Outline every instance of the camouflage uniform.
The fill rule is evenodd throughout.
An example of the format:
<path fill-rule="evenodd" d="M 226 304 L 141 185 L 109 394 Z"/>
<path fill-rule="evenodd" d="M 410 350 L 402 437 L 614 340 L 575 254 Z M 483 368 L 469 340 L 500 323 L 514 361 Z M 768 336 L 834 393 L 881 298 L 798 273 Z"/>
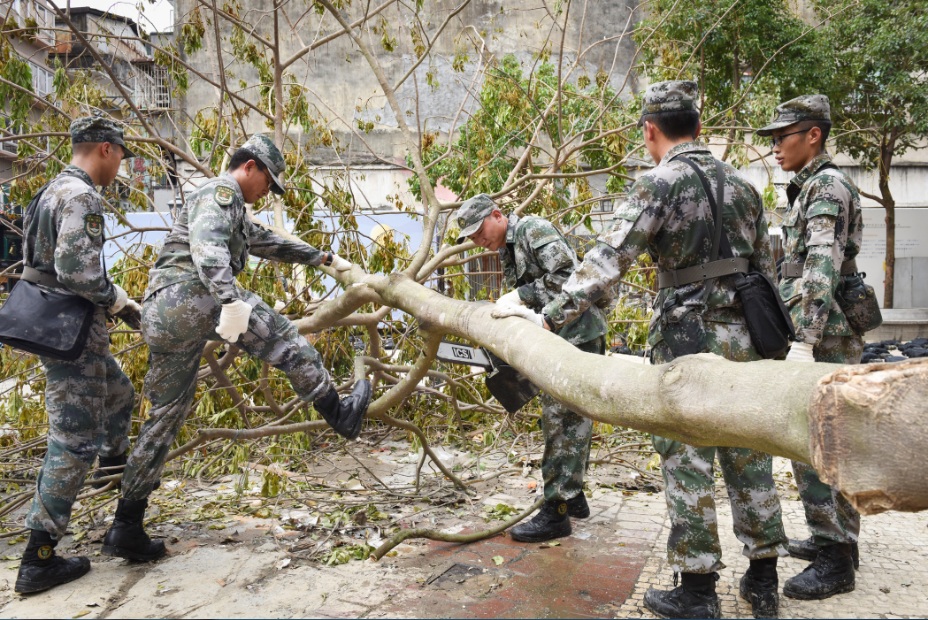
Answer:
<path fill-rule="evenodd" d="M 134 501 L 146 498 L 158 483 L 167 454 L 190 409 L 195 393 L 196 376 L 202 351 L 207 340 L 222 340 L 215 331 L 222 305 L 241 299 L 253 307 L 247 329 L 235 345 L 286 373 L 300 398 L 309 403 L 329 389 L 332 383 L 317 352 L 297 330 L 293 324 L 235 281 L 235 276 L 245 268 L 249 254 L 276 261 L 320 265 L 326 254 L 304 242 L 286 239 L 252 221 L 246 210 L 244 197 L 236 180 L 228 173 L 206 183 L 188 198 L 185 206 L 180 210 L 151 275 L 143 306 L 143 335 L 150 348 L 150 368 L 145 381 L 145 394 L 152 404 L 150 416 L 143 426 L 128 461 L 122 484 L 123 497 Z M 255 153 L 256 136 L 241 146 Z"/>
<path fill-rule="evenodd" d="M 508 289 L 517 289 L 521 300 L 529 308 L 539 311 L 556 295 L 577 264 L 576 254 L 558 230 L 545 219 L 531 216 L 522 218 L 510 214 L 506 235 L 506 243 L 498 250 Z M 545 448 L 542 460 L 545 499 L 566 501 L 582 493 L 584 471 L 588 462 L 593 421 L 568 409 L 546 394 L 542 394 L 542 424 L 545 440 Z M 593 305 L 578 319 L 559 330 L 558 335 L 585 352 L 604 354 L 608 326 L 601 310 Z"/>
<path fill-rule="evenodd" d="M 801 275 L 788 273 L 780 280 L 779 289 L 782 297 L 789 307 L 799 341 L 813 344 L 814 361 L 847 364 L 860 363 L 864 339 L 852 330 L 834 297 L 841 282 L 841 264 L 854 259 L 860 251 L 863 227 L 859 193 L 844 173 L 831 166 L 831 157 L 824 152 L 813 158 L 791 181 L 787 189 L 789 209 L 783 224 L 784 265 L 801 265 Z M 817 545 L 857 542 L 860 527 L 860 516 L 843 495 L 821 481 L 813 468 L 807 463 L 792 461 L 794 475 L 805 510 L 807 523 Z M 828 99 L 821 95 L 805 95 L 778 106 L 776 121 L 756 133 L 768 136 L 772 131 L 806 120 L 830 120 Z"/>
<path fill-rule="evenodd" d="M 29 529 L 48 532 L 56 541 L 65 535 L 73 504 L 96 457 L 115 457 L 125 453 L 129 445 L 128 434 L 135 397 L 134 388 L 109 351 L 109 337 L 106 325 L 106 310 L 116 302 L 116 290 L 103 268 L 101 258 L 104 241 L 103 200 L 87 172 L 71 164 L 50 182 L 40 199 L 33 217 L 24 221 L 24 256 L 28 265 L 46 274 L 56 274 L 60 286 L 51 290 L 79 295 L 93 302 L 97 307 L 84 352 L 73 362 L 40 357 L 46 376 L 46 407 L 49 425 L 47 452 L 38 476 L 34 498 L 25 523 Z M 72 142 L 108 142 L 124 146 L 124 157 L 135 156 L 124 145 L 121 131 L 111 121 L 88 116 L 71 124 Z"/>
<path fill-rule="evenodd" d="M 670 149 L 657 167 L 639 177 L 630 190 L 628 199 L 617 211 L 611 230 L 599 237 L 599 242 L 563 287 L 562 293 L 545 306 L 544 314 L 557 325 L 571 321 L 614 286 L 642 252 L 648 252 L 662 272 L 703 264 L 710 261 L 713 229 L 711 207 L 699 179 L 689 166 L 674 157 L 685 154 L 705 172 L 712 186 L 716 173 L 714 159 L 708 149 L 699 142 L 687 142 Z M 698 447 L 655 436 L 652 443 L 661 456 L 671 528 L 668 544 L 668 562 L 677 573 L 712 573 L 723 567 L 714 499 L 713 461 L 718 457 L 731 501 L 736 536 L 744 543 L 744 555 L 753 560 L 776 557 L 786 553 L 781 511 L 772 476 L 772 457 L 754 450 L 723 447 Z M 748 257 L 752 269 L 773 275 L 773 260 L 761 201 L 757 190 L 726 163 L 724 226 L 735 257 Z M 723 278 L 716 280 L 702 314 L 706 332 L 705 350 L 737 362 L 762 359 L 752 346 L 733 284 Z M 684 305 L 701 305 L 703 297 L 703 283 L 699 282 L 660 290 L 648 336 L 654 363 L 667 363 L 674 358 L 664 338 L 661 311 L 664 300 L 675 292 Z"/>

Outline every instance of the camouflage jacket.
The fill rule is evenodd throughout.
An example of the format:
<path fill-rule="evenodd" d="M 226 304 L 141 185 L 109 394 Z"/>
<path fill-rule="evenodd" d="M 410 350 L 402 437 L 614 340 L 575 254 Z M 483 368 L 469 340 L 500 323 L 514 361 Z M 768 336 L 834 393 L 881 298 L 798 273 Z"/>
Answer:
<path fill-rule="evenodd" d="M 187 198 L 186 203 L 178 212 L 165 244 L 182 244 L 185 248 L 163 250 L 151 272 L 146 298 L 164 287 L 180 282 L 199 279 L 219 303 L 227 303 L 243 298 L 234 277 L 246 267 L 249 254 L 274 261 L 319 265 L 325 257 L 323 252 L 306 243 L 285 238 L 255 222 L 248 213 L 240 187 L 233 177 L 226 173 L 207 182 Z"/>
<path fill-rule="evenodd" d="M 26 264 L 44 273 L 56 273 L 60 286 L 56 290 L 74 292 L 102 307 L 109 307 L 115 302 L 116 292 L 102 265 L 101 256 L 105 239 L 104 230 L 103 201 L 88 173 L 76 166 L 69 165 L 49 183 L 36 206 L 33 216 L 24 220 L 23 254 Z"/>
<path fill-rule="evenodd" d="M 656 167 L 640 176 L 630 189 L 626 202 L 617 210 L 611 229 L 598 238 L 597 246 L 586 255 L 582 264 L 563 286 L 562 293 L 545 307 L 544 313 L 557 324 L 571 321 L 619 281 L 640 254 L 647 251 L 661 271 L 676 270 L 708 262 L 711 257 L 713 223 L 710 204 L 698 176 L 687 164 L 673 158 L 684 153 L 706 173 L 713 194 L 716 171 L 713 157 L 705 145 L 698 142 L 687 142 L 673 147 Z M 774 278 L 774 264 L 762 202 L 758 191 L 732 167 L 725 164 L 726 179 L 722 211 L 724 226 L 734 256 L 748 258 L 751 268 Z M 706 320 L 727 323 L 744 323 L 743 311 L 730 278 L 720 278 L 713 284 L 703 315 Z M 660 313 L 664 298 L 675 290 L 686 305 L 700 305 L 704 290 L 702 281 L 678 287 L 659 290 L 649 332 L 649 344 L 653 345 L 660 341 Z"/>
<path fill-rule="evenodd" d="M 506 236 L 506 243 L 498 251 L 503 268 L 507 289 L 518 289 L 519 296 L 528 308 L 539 311 L 556 296 L 579 262 L 575 253 L 567 241 L 551 223 L 542 218 L 532 216 L 521 218 L 510 214 Z M 575 345 L 586 343 L 606 334 L 608 330 L 607 322 L 600 309 L 592 305 L 577 320 L 559 330 L 558 335 Z"/>
<path fill-rule="evenodd" d="M 855 335 L 835 300 L 835 293 L 841 281 L 840 272 L 842 263 L 855 258 L 860 250 L 863 227 L 859 193 L 843 172 L 834 168 L 821 169 L 832 160 L 826 152 L 814 157 L 791 181 L 786 191 L 791 204 L 783 223 L 784 262 L 804 264 L 802 278 L 784 278 L 779 285 L 781 296 L 789 307 L 797 332 L 797 339 L 814 344 L 824 335 L 843 336 Z"/>

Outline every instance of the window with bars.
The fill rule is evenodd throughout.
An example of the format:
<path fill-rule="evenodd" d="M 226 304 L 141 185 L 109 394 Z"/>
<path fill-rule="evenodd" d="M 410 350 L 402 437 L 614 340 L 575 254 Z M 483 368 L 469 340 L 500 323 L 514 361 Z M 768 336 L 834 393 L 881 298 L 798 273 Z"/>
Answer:
<path fill-rule="evenodd" d="M 166 109 L 171 107 L 171 93 L 167 69 L 153 63 L 140 63 L 135 65 L 135 98 L 140 108 L 151 109 Z"/>
<path fill-rule="evenodd" d="M 497 252 L 488 252 L 469 262 L 466 273 L 470 287 L 470 299 L 485 299 L 490 298 L 495 299 L 499 297 L 504 285 L 504 279 L 500 260 Z"/>

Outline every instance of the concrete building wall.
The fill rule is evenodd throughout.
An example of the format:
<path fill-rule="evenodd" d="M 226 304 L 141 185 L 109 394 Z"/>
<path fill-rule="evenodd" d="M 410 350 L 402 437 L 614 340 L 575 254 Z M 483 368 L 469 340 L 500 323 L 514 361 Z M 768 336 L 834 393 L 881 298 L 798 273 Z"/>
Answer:
<path fill-rule="evenodd" d="M 528 0 L 516 3 L 475 0 L 453 18 L 430 58 L 417 67 L 413 75 L 399 86 L 397 94 L 403 117 L 416 130 L 447 132 L 455 122 L 461 123 L 459 106 L 463 100 L 467 109 L 475 104 L 470 94 L 479 93 L 480 85 L 473 77 L 489 58 L 515 53 L 528 71 L 534 64 L 533 56 L 542 50 L 553 24 L 544 1 Z M 364 58 L 349 38 L 343 37 L 295 61 L 288 71 L 313 93 L 313 105 L 338 133 L 346 151 L 339 159 L 334 152 L 319 150 L 311 156 L 317 163 L 368 163 L 375 160 L 370 151 L 389 162 L 405 156 L 397 138 L 398 122 Z M 635 50 L 629 36 L 618 38 L 633 16 L 634 0 L 572 2 L 564 56 L 571 60 L 582 54 L 583 70 L 591 79 L 599 71 L 604 71 L 617 89 L 627 82 L 626 91 L 638 88 L 635 76 L 628 73 Z M 396 85 L 417 61 L 409 34 L 409 27 L 394 9 L 383 12 L 390 34 L 397 38 L 396 50 L 387 53 L 378 41 L 368 41 L 376 51 L 389 83 Z M 315 14 L 302 17 L 289 6 L 280 16 L 284 32 L 281 57 L 288 58 L 302 48 L 339 30 L 331 16 L 319 23 Z M 266 38 L 273 35 L 273 21 L 268 0 L 256 0 L 243 9 L 242 18 Z M 219 97 L 216 88 L 203 81 L 194 81 L 187 95 L 185 108 L 191 117 L 201 108 L 216 106 Z M 187 60 L 212 80 L 219 81 L 216 45 L 208 30 L 203 49 Z M 430 33 L 447 18 L 451 3 L 426 2 L 425 22 Z M 254 85 L 259 81 L 254 69 L 234 62 L 226 70 L 227 80 Z M 351 133 L 358 122 L 374 122 L 374 132 L 362 135 L 370 149 Z M 198 4 L 193 0 L 178 0 L 176 14 L 181 20 Z M 247 119 L 247 131 L 267 130 L 256 114 Z M 459 73 L 451 67 L 459 51 L 470 55 Z M 242 95 L 254 101 L 255 88 L 245 88 Z M 426 83 L 429 72 L 439 87 L 433 89 Z M 349 10 L 351 20 L 360 6 L 356 2 Z M 231 59 L 226 48 L 222 57 L 227 64 Z M 298 130 L 290 133 L 299 139 Z"/>

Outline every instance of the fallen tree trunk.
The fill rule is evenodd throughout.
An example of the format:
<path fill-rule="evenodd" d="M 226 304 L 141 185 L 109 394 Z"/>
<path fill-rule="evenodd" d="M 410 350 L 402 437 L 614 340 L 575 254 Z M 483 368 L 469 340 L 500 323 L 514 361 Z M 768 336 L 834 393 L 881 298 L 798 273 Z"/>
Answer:
<path fill-rule="evenodd" d="M 825 480 L 837 486 L 865 515 L 886 510 L 916 511 L 928 508 L 928 481 L 911 466 L 915 455 L 928 450 L 928 435 L 917 422 L 928 396 L 928 360 L 888 365 L 847 367 L 832 364 L 773 361 L 734 363 L 713 355 L 686 356 L 666 365 L 652 366 L 584 353 L 560 338 L 518 318 L 492 319 L 492 304 L 478 304 L 451 300 L 397 273 L 387 278 L 364 278 L 388 304 L 412 314 L 429 331 L 456 335 L 483 345 L 513 365 L 553 397 L 579 413 L 599 421 L 674 438 L 691 444 L 748 447 L 813 464 Z"/>

